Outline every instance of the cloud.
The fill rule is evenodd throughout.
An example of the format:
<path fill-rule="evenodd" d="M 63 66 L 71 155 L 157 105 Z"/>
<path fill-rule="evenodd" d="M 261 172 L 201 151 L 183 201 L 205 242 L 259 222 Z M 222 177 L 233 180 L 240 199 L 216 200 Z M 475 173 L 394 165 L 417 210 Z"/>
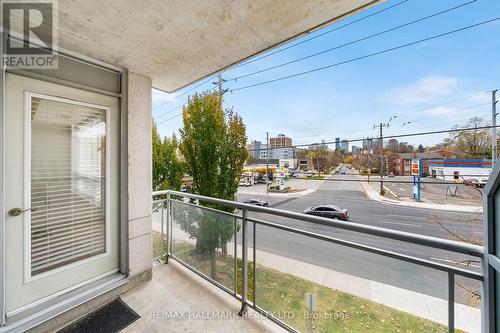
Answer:
<path fill-rule="evenodd" d="M 392 104 L 401 105 L 413 105 L 435 101 L 454 92 L 457 88 L 459 83 L 458 79 L 453 77 L 437 76 L 428 76 L 421 78 L 414 83 L 406 86 L 399 87 L 390 91 L 384 96 L 384 100 Z"/>
<path fill-rule="evenodd" d="M 436 107 L 431 109 L 425 111 L 425 113 L 428 115 L 434 117 L 441 117 L 456 113 L 456 109 L 448 107 Z"/>

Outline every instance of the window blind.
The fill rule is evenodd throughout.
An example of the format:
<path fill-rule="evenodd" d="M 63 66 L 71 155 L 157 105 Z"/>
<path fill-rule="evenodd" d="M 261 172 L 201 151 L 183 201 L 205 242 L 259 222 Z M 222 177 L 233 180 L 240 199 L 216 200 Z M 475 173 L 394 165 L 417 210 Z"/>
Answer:
<path fill-rule="evenodd" d="M 105 212 L 106 130 L 106 110 L 76 104 L 31 96 L 31 103 L 31 221 L 31 276 L 35 275 L 73 262 L 105 252 L 106 244 Z"/>

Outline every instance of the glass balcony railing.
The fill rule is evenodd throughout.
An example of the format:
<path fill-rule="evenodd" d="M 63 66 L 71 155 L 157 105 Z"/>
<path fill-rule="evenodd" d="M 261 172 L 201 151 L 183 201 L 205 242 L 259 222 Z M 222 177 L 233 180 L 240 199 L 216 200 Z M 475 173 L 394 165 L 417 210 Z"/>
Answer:
<path fill-rule="evenodd" d="M 155 260 L 175 260 L 239 300 L 241 304 L 240 316 L 249 316 L 248 308 L 254 309 L 253 313 L 269 319 L 291 332 L 471 332 L 481 332 L 481 296 L 483 277 L 481 270 L 483 258 L 483 247 L 465 243 L 313 216 L 293 212 L 171 191 L 154 192 L 153 215 L 153 251 Z M 328 227 L 328 233 L 321 227 L 315 232 L 299 227 L 305 225 Z"/>

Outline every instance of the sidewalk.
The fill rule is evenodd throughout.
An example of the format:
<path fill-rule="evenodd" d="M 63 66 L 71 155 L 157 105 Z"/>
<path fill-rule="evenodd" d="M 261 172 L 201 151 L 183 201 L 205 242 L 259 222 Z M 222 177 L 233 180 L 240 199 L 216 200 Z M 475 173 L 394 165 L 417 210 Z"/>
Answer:
<path fill-rule="evenodd" d="M 289 179 L 285 181 L 285 185 L 290 187 L 295 188 L 302 191 L 287 193 L 277 193 L 269 192 L 268 196 L 277 197 L 298 197 L 307 195 L 312 193 L 316 191 L 324 182 L 324 180 L 318 180 L 296 179 Z M 239 187 L 237 194 L 263 195 L 266 195 L 266 186 L 263 184 L 256 184 L 250 187 Z"/>
<path fill-rule="evenodd" d="M 374 189 L 372 185 L 365 182 L 360 182 L 368 198 L 375 201 L 383 202 L 388 204 L 417 208 L 437 210 L 447 211 L 451 211 L 469 213 L 483 213 L 483 206 L 452 205 L 454 204 L 439 204 L 431 202 L 404 201 L 386 198 L 386 197 L 380 195 L 378 190 Z"/>
<path fill-rule="evenodd" d="M 256 255 L 258 264 L 278 271 L 296 276 L 312 282 L 381 304 L 445 325 L 448 325 L 448 304 L 447 300 L 415 292 L 379 282 L 365 279 L 332 270 L 319 266 L 299 261 L 289 258 L 257 250 Z M 461 304 L 455 302 L 455 328 L 473 333 L 481 331 L 481 313 L 480 309 Z M 252 253 L 251 247 L 248 252 Z M 232 245 L 227 247 L 233 249 Z M 238 251 L 242 250 L 238 246 Z"/>

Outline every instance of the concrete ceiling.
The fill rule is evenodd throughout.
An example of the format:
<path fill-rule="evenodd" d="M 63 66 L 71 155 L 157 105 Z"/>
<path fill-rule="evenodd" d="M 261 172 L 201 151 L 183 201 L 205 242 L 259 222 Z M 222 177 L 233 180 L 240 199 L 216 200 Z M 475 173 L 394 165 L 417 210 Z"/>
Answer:
<path fill-rule="evenodd" d="M 273 47 L 343 18 L 381 0 L 178 0 L 120 0 L 114 1 L 92 0 L 59 0 L 59 46 L 66 49 L 121 67 L 153 79 L 153 87 L 172 92 L 195 81 Z"/>

